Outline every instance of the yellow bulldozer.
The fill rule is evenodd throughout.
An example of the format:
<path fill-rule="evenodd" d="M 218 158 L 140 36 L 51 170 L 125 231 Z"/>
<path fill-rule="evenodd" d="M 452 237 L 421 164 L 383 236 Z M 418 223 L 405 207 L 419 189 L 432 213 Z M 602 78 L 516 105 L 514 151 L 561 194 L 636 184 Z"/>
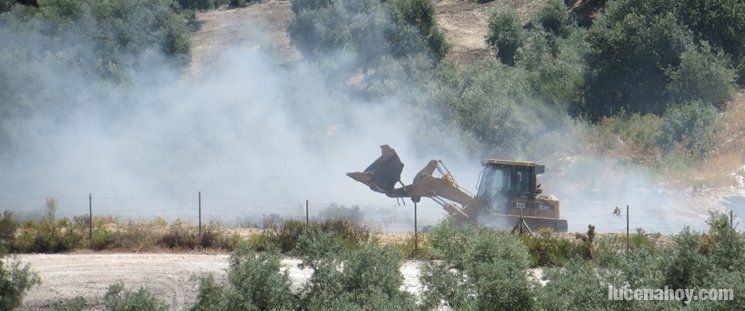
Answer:
<path fill-rule="evenodd" d="M 451 173 L 440 160 L 431 160 L 415 177 L 411 184 L 406 185 L 401 182 L 400 176 L 404 166 L 395 150 L 386 144 L 381 149 L 381 156 L 377 159 L 362 172 L 346 173 L 349 177 L 368 186 L 374 191 L 383 193 L 392 198 L 409 198 L 415 203 L 419 203 L 422 197 L 428 197 L 443 207 L 458 222 L 475 222 L 500 230 L 515 230 L 532 232 L 543 227 L 551 228 L 555 232 L 567 232 L 567 221 L 560 218 L 560 203 L 554 196 L 543 194 L 541 186 L 537 181 L 537 176 L 545 171 L 545 166 L 536 163 L 489 159 L 482 161 L 483 169 L 479 177 L 477 194 L 473 195 L 457 184 Z M 439 176 L 433 176 L 436 170 Z"/>

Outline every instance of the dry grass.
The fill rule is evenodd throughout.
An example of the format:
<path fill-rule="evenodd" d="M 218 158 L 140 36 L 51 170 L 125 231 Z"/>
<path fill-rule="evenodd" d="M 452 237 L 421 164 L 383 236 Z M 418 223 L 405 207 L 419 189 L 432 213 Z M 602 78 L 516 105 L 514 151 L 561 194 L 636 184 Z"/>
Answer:
<path fill-rule="evenodd" d="M 745 91 L 741 91 L 732 101 L 728 103 L 722 113 L 722 118 L 725 124 L 725 129 L 722 133 L 719 139 L 719 144 L 715 153 L 710 158 L 695 169 L 684 172 L 678 172 L 677 178 L 685 181 L 686 184 L 695 186 L 699 185 L 711 187 L 723 187 L 736 185 L 736 180 L 732 174 L 741 169 L 745 163 Z"/>

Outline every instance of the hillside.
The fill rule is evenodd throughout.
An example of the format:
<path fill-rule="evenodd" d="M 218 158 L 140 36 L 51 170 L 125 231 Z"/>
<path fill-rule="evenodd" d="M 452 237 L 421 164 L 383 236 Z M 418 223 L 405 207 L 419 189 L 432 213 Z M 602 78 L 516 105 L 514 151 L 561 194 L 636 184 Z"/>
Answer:
<path fill-rule="evenodd" d="M 193 47 L 191 72 L 196 72 L 227 47 L 238 42 L 259 38 L 269 40 L 265 45 L 271 45 L 287 60 L 294 60 L 302 57 L 291 44 L 287 32 L 287 26 L 292 15 L 290 8 L 291 0 L 268 0 L 243 8 L 230 9 L 226 8 L 197 12 L 197 18 L 200 28 L 192 34 Z M 452 47 L 446 58 L 459 65 L 465 65 L 493 55 L 485 42 L 489 12 L 506 4 L 514 8 L 526 22 L 531 12 L 540 7 L 541 1 L 529 0 L 494 1 L 485 3 L 469 0 L 437 0 L 436 5 L 436 19 Z M 265 28 L 257 29 L 257 24 Z"/>

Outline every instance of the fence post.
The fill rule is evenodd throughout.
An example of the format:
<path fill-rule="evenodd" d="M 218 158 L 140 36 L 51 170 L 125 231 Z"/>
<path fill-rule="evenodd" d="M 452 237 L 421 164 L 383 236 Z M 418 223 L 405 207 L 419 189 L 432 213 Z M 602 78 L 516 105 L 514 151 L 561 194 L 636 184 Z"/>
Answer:
<path fill-rule="evenodd" d="M 93 194 L 89 193 L 89 241 L 92 241 L 92 200 L 92 195 Z"/>
<path fill-rule="evenodd" d="M 629 224 L 629 206 L 627 203 L 626 210 L 626 252 L 628 252 L 629 248 L 630 239 L 629 230 L 630 225 Z"/>
<path fill-rule="evenodd" d="M 730 210 L 730 224 L 732 229 L 734 229 L 733 216 L 733 210 Z"/>
<path fill-rule="evenodd" d="M 305 204 L 305 211 L 306 225 L 309 225 L 309 200 L 306 199 Z"/>
<path fill-rule="evenodd" d="M 198 233 L 201 243 L 202 235 L 202 200 L 201 191 L 199 191 L 198 194 Z"/>
<path fill-rule="evenodd" d="M 414 202 L 414 252 L 413 256 L 415 259 L 418 252 L 418 228 L 417 209 L 417 202 Z"/>

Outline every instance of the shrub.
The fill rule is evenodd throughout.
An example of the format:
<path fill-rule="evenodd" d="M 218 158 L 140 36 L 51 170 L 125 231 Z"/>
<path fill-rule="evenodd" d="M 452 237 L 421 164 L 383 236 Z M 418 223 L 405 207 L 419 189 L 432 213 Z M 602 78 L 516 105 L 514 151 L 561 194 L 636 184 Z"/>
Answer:
<path fill-rule="evenodd" d="M 360 310 L 364 309 L 377 310 L 416 310 L 415 298 L 410 294 L 400 290 L 403 283 L 403 277 L 398 269 L 402 263 L 402 255 L 389 247 L 380 247 L 370 244 L 366 244 L 358 249 L 342 254 L 339 262 L 333 258 L 328 258 L 316 265 L 310 280 L 303 290 L 304 295 L 302 301 L 304 310 Z"/>
<path fill-rule="evenodd" d="M 580 260 L 572 260 L 566 264 L 563 268 L 554 268 L 544 270 L 545 278 L 550 280 L 539 292 L 537 299 L 537 303 L 542 309 L 549 310 L 610 310 L 610 304 L 613 303 L 607 299 L 608 284 L 604 284 L 602 277 L 598 275 L 594 266 Z"/>
<path fill-rule="evenodd" d="M 541 228 L 537 235 L 527 235 L 523 236 L 523 241 L 526 245 L 530 254 L 531 262 L 531 267 L 539 267 L 562 266 L 567 262 L 580 255 L 582 251 L 577 244 L 565 238 L 553 236 L 551 230 L 547 228 Z"/>
<path fill-rule="evenodd" d="M 85 298 L 79 296 L 75 298 L 60 302 L 58 302 L 52 305 L 52 310 L 57 311 L 81 311 L 90 310 L 91 307 Z"/>
<path fill-rule="evenodd" d="M 338 205 L 334 203 L 330 203 L 323 211 L 319 212 L 319 217 L 321 220 L 340 219 L 346 220 L 354 222 L 359 222 L 363 220 L 364 214 L 360 209 L 359 205 L 354 205 L 349 207 L 342 205 Z"/>
<path fill-rule="evenodd" d="M 225 300 L 225 286 L 216 283 L 212 274 L 207 275 L 199 278 L 199 283 L 197 296 L 195 305 L 191 307 L 191 311 L 213 311 L 228 310 L 228 301 Z"/>
<path fill-rule="evenodd" d="M 522 44 L 524 34 L 517 14 L 512 8 L 507 7 L 504 7 L 491 13 L 488 23 L 488 31 L 486 43 L 494 49 L 498 57 L 503 64 L 514 65 L 514 58 L 518 49 Z"/>
<path fill-rule="evenodd" d="M 89 242 L 90 248 L 98 251 L 115 247 L 119 243 L 120 237 L 117 231 L 116 232 L 117 228 L 110 228 L 118 223 L 117 222 L 111 223 L 104 221 L 106 220 L 96 219 L 98 221 L 94 221 L 94 227 L 92 233 L 92 238 Z"/>
<path fill-rule="evenodd" d="M 172 224 L 170 225 L 166 233 L 159 239 L 158 244 L 167 248 L 195 249 L 200 243 L 197 229 L 181 220 L 177 220 Z"/>
<path fill-rule="evenodd" d="M 305 222 L 301 221 L 294 220 L 290 220 L 285 222 L 277 229 L 270 232 L 270 239 L 272 243 L 277 246 L 280 251 L 284 252 L 288 252 L 294 249 L 297 244 L 299 238 L 306 226 Z"/>
<path fill-rule="evenodd" d="M 669 93 L 659 91 L 666 89 L 669 82 L 667 69 L 679 65 L 681 54 L 692 41 L 691 33 L 671 15 L 643 15 L 635 13 L 628 13 L 623 18 L 615 17 L 617 7 L 615 2 L 611 2 L 605 15 L 601 16 L 590 28 L 587 39 L 591 47 L 587 57 L 587 64 L 591 71 L 586 84 L 584 105 L 578 109 L 593 120 L 620 113 L 663 114 L 670 99 Z"/>
<path fill-rule="evenodd" d="M 428 240 L 431 248 L 432 256 L 454 264 L 457 268 L 463 268 L 464 264 L 462 261 L 462 257 L 467 248 L 480 233 L 481 228 L 468 224 L 461 226 L 455 224 L 453 218 L 446 218 L 428 231 Z"/>
<path fill-rule="evenodd" d="M 631 112 L 662 114 L 671 98 L 680 102 L 701 99 L 708 103 L 720 104 L 731 96 L 734 69 L 731 63 L 742 64 L 745 23 L 745 3 L 734 1 L 659 1 L 622 0 L 610 2 L 604 12 L 590 28 L 588 40 L 592 47 L 587 64 L 594 70 L 589 77 L 583 110 L 593 119 L 618 113 L 622 111 Z M 668 92 L 659 92 L 665 88 Z"/>
<path fill-rule="evenodd" d="M 20 232 L 9 242 L 10 252 L 27 252 L 50 253 L 65 252 L 80 247 L 82 243 L 84 235 L 84 228 L 78 224 L 71 222 L 66 218 L 56 221 L 52 221 L 45 218 L 38 221 L 29 220 L 23 223 L 18 230 Z"/>
<path fill-rule="evenodd" d="M 559 0 L 549 0 L 545 5 L 531 16 L 531 23 L 544 29 L 556 35 L 566 35 L 569 31 L 568 29 L 572 23 L 570 16 L 567 12 L 567 8 L 563 1 Z"/>
<path fill-rule="evenodd" d="M 703 254 L 699 252 L 699 244 L 701 237 L 698 233 L 692 231 L 687 227 L 674 238 L 675 243 L 674 248 L 667 260 L 664 270 L 665 279 L 663 283 L 675 289 L 682 288 L 694 288 L 703 285 L 704 280 L 714 271 L 713 266 L 708 258 Z"/>
<path fill-rule="evenodd" d="M 353 248 L 367 242 L 370 238 L 370 233 L 368 229 L 358 223 L 347 220 L 339 219 L 334 219 L 322 222 L 319 224 L 322 230 L 331 234 L 335 238 L 340 239 L 346 248 Z"/>
<path fill-rule="evenodd" d="M 118 235 L 117 246 L 137 252 L 141 250 L 154 248 L 158 245 L 158 241 L 164 232 L 167 232 L 167 222 L 159 217 L 154 220 L 150 221 L 129 221 L 124 227 L 119 229 Z"/>
<path fill-rule="evenodd" d="M 32 287 L 38 284 L 40 281 L 39 277 L 32 271 L 28 265 L 22 266 L 19 261 L 8 261 L 2 260 L 2 254 L 0 254 L 0 309 L 5 310 L 12 310 L 20 306 L 25 293 Z"/>
<path fill-rule="evenodd" d="M 354 54 L 362 67 L 375 66 L 385 57 L 403 58 L 422 53 L 431 56 L 436 60 L 441 59 L 449 48 L 443 34 L 436 25 L 434 14 L 434 4 L 427 0 L 401 1 L 386 1 L 376 0 L 350 1 L 302 0 L 293 2 L 292 9 L 295 14 L 288 26 L 288 32 L 292 42 L 307 58 L 315 59 L 342 51 Z"/>
<path fill-rule="evenodd" d="M 294 310 L 297 303 L 297 299 L 290 289 L 291 283 L 287 272 L 280 272 L 280 255 L 273 253 L 267 253 L 257 254 L 247 248 L 238 248 L 230 255 L 228 274 L 228 284 L 224 286 L 216 285 L 212 276 L 203 277 L 200 281 L 198 299 L 192 310 Z"/>
<path fill-rule="evenodd" d="M 253 0 L 230 0 L 230 6 L 235 7 L 245 7 L 249 5 Z"/>
<path fill-rule="evenodd" d="M 62 44 L 53 46 L 61 51 L 53 56 L 55 63 L 62 61 L 84 71 L 96 73 L 101 77 L 110 78 L 116 81 L 126 76 L 142 59 L 141 54 L 154 49 L 184 65 L 189 58 L 190 48 L 186 18 L 176 11 L 176 7 L 171 0 L 146 1 L 138 0 L 115 1 L 93 0 L 83 1 L 38 1 L 38 7 L 16 6 L 0 18 L 12 29 L 22 34 L 40 34 L 51 42 L 59 42 L 63 36 L 69 45 Z M 27 52 L 24 59 L 30 56 L 37 62 L 49 57 L 43 50 L 53 45 L 32 46 L 20 46 L 19 52 Z M 95 45 L 95 49 L 88 51 L 79 47 L 88 45 Z M 30 43 L 39 38 L 31 36 Z"/>
<path fill-rule="evenodd" d="M 440 224 L 430 231 L 430 239 L 433 253 L 444 255 L 442 261 L 432 261 L 423 266 L 420 278 L 425 289 L 422 295 L 424 306 L 429 309 L 436 308 L 441 304 L 454 309 L 476 309 L 481 310 L 492 309 L 529 310 L 534 309 L 534 283 L 526 274 L 530 262 L 528 251 L 523 243 L 514 235 L 467 226 L 456 228 L 449 221 Z M 447 235 L 452 237 L 451 241 L 445 240 Z"/>
<path fill-rule="evenodd" d="M 184 249 L 209 248 L 217 248 L 231 250 L 237 245 L 239 238 L 238 234 L 228 234 L 220 225 L 212 223 L 203 227 L 200 238 L 198 226 L 188 224 L 181 220 L 176 220 L 158 240 L 157 244 L 163 247 L 169 248 Z"/>
<path fill-rule="evenodd" d="M 19 225 L 17 221 L 15 221 L 13 213 L 10 211 L 4 211 L 0 220 L 0 243 L 6 243 L 14 239 L 16 233 L 18 229 Z"/>
<path fill-rule="evenodd" d="M 276 249 L 284 253 L 292 252 L 298 255 L 309 249 L 303 246 L 298 248 L 299 242 L 302 235 L 309 231 L 311 235 L 322 234 L 329 237 L 342 248 L 347 249 L 353 249 L 359 247 L 360 244 L 369 240 L 370 236 L 369 230 L 363 226 L 351 221 L 339 219 L 329 220 L 319 223 L 313 223 L 306 225 L 304 221 L 290 220 L 285 222 L 277 228 L 264 230 L 263 232 L 252 237 L 248 244 L 255 250 L 260 251 L 270 249 Z"/>
<path fill-rule="evenodd" d="M 337 255 L 342 251 L 342 247 L 340 239 L 336 238 L 331 234 L 322 230 L 319 226 L 309 226 L 303 230 L 292 252 L 294 254 L 302 257 L 306 264 L 312 266 L 319 260 L 325 259 L 330 256 Z"/>
<path fill-rule="evenodd" d="M 444 34 L 437 25 L 435 17 L 435 3 L 429 0 L 396 0 L 388 2 L 393 8 L 394 22 L 399 28 L 407 26 L 412 27 L 416 30 L 416 36 L 425 42 L 426 46 L 421 48 L 427 48 L 436 61 L 441 60 L 449 50 L 450 46 L 445 39 Z M 412 48 L 419 48 L 418 44 L 398 44 L 394 43 L 393 55 L 405 56 L 418 53 L 421 49 L 417 50 Z M 406 51 L 411 49 L 411 53 L 402 53 L 396 51 Z M 388 39 L 395 42 L 395 40 Z"/>
<path fill-rule="evenodd" d="M 680 65 L 667 73 L 670 79 L 667 88 L 674 100 L 681 102 L 701 101 L 708 104 L 713 104 L 720 107 L 735 94 L 734 80 L 736 72 L 732 68 L 726 55 L 712 51 L 705 41 L 701 46 L 690 45 L 680 54 Z"/>
<path fill-rule="evenodd" d="M 416 253 L 415 250 L 415 239 L 413 234 L 408 234 L 401 240 L 390 241 L 385 244 L 397 249 L 408 259 L 413 259 L 430 260 L 434 259 L 429 242 L 428 236 L 420 232 L 417 238 Z"/>
<path fill-rule="evenodd" d="M 168 310 L 168 306 L 161 301 L 153 294 L 145 288 L 141 288 L 138 290 L 133 292 L 124 289 L 124 285 L 120 283 L 109 286 L 103 300 L 105 306 L 108 310 L 115 311 L 127 311 L 132 310 L 155 311 L 163 311 Z"/>
<path fill-rule="evenodd" d="M 712 261 L 717 267 L 726 271 L 738 271 L 745 272 L 745 238 L 733 228 L 727 216 L 723 214 L 714 214 L 708 219 L 709 229 L 708 236 L 714 244 L 705 248 L 705 253 L 711 256 Z"/>
<path fill-rule="evenodd" d="M 716 144 L 717 134 L 723 129 L 718 121 L 717 109 L 712 106 L 699 101 L 695 101 L 678 106 L 673 106 L 669 110 L 663 117 L 660 132 L 659 144 L 669 150 L 673 147 L 675 143 L 682 143 L 692 156 L 700 158 L 704 158 L 713 153 Z"/>
<path fill-rule="evenodd" d="M 516 65 L 526 70 L 528 78 L 534 90 L 546 101 L 558 104 L 576 103 L 581 101 L 587 68 L 584 60 L 589 47 L 584 39 L 585 31 L 575 26 L 565 29 L 566 35 L 562 37 L 540 29 L 536 29 L 526 34 L 523 45 L 518 49 L 515 59 Z"/>

